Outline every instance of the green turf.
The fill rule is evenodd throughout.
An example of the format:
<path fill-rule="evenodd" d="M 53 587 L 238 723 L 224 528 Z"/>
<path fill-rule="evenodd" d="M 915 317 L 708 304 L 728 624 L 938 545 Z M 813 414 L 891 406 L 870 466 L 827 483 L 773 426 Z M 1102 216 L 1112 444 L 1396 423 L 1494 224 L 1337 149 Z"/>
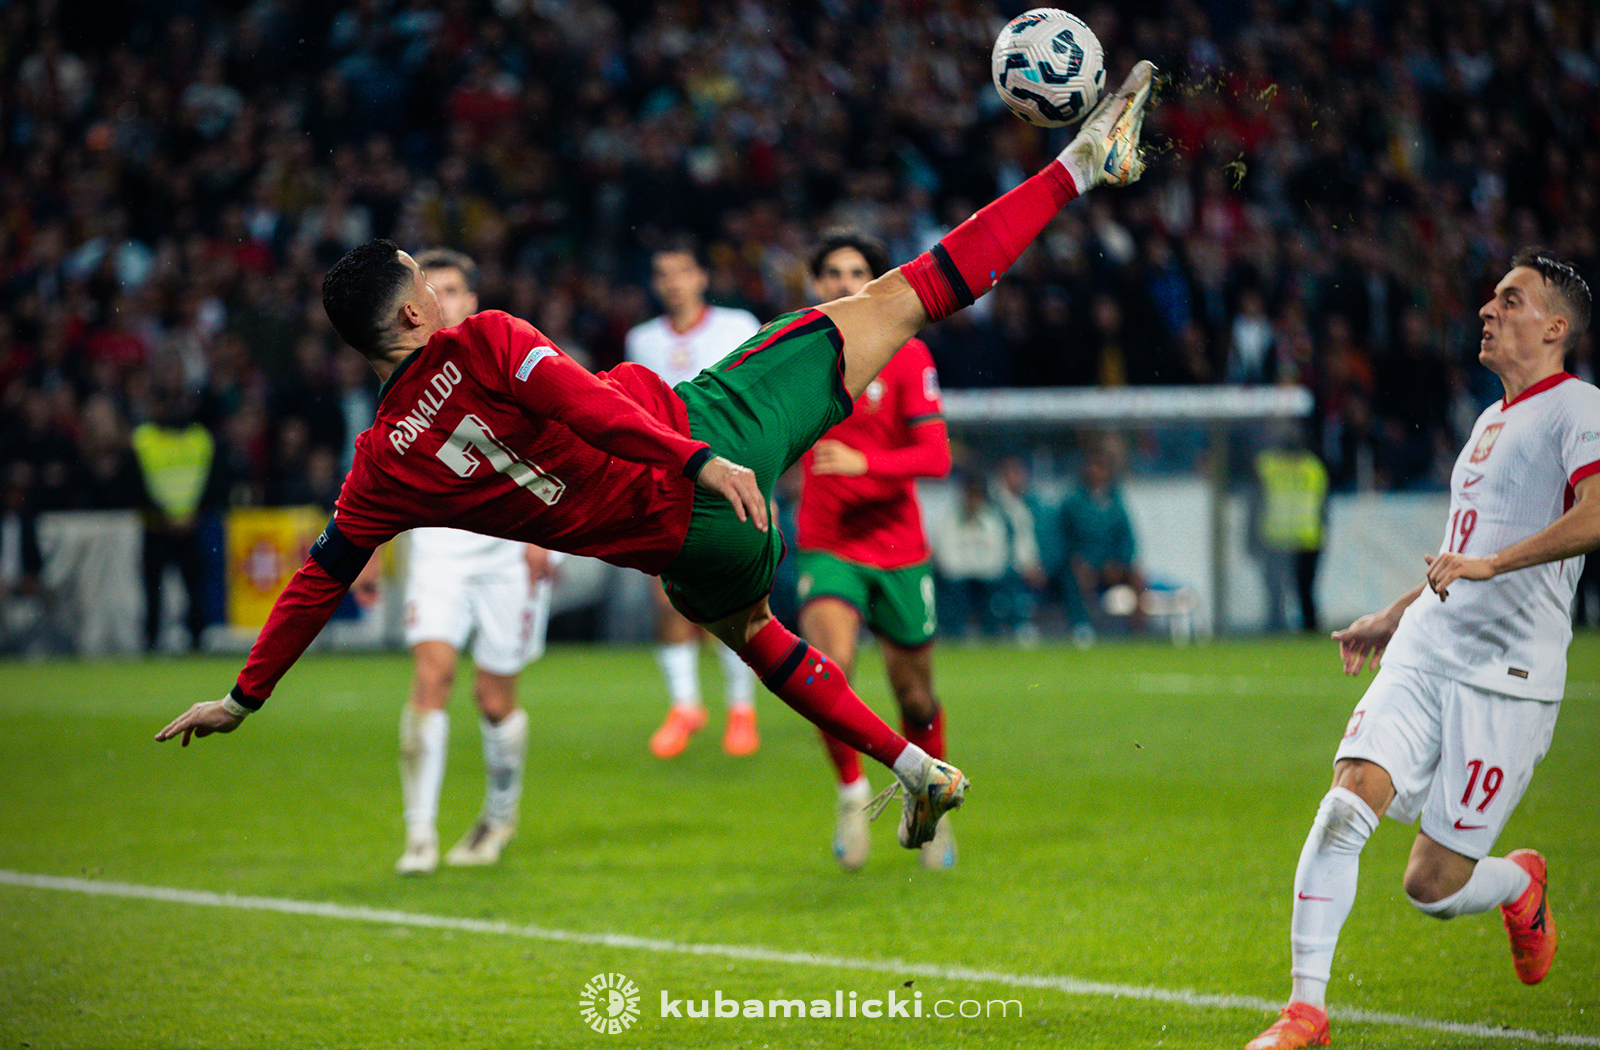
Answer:
<path fill-rule="evenodd" d="M 670 764 L 651 759 L 643 744 L 662 713 L 658 675 L 647 649 L 556 649 L 524 676 L 534 791 L 524 804 L 522 833 L 499 867 L 404 881 L 391 873 L 401 842 L 394 738 L 410 667 L 402 656 L 307 657 L 264 710 L 231 737 L 156 746 L 151 734 L 191 702 L 221 695 L 238 668 L 232 658 L 83 664 L 0 663 L 0 869 L 600 933 L 947 968 L 945 977 L 539 939 L 516 935 L 198 906 L 0 885 L 0 1047 L 156 1050 L 195 1047 L 1239 1047 L 1270 1018 L 1257 1006 L 1197 1005 L 949 977 L 950 968 L 1276 1001 L 1286 990 L 1289 881 L 1336 742 L 1362 684 L 1341 677 L 1329 642 L 1282 639 L 1175 649 L 1156 644 L 1105 645 L 1091 651 L 941 648 L 936 662 L 954 757 L 976 783 L 958 823 L 962 862 L 950 873 L 921 872 L 881 822 L 866 870 L 844 875 L 831 860 L 832 791 L 812 729 L 770 697 L 763 704 L 763 749 L 750 760 L 724 757 L 712 731 Z M 1331 995 L 1339 1047 L 1514 1047 L 1526 1042 L 1340 1018 L 1340 1008 L 1600 1039 L 1600 635 L 1574 641 L 1569 696 L 1550 752 L 1500 846 L 1535 845 L 1550 858 L 1561 949 L 1548 980 L 1531 990 L 1515 982 L 1497 914 L 1434 922 L 1408 907 L 1398 886 L 1412 831 L 1387 821 L 1363 854 L 1362 892 L 1342 938 Z M 658 997 L 744 999 L 882 997 L 889 992 L 959 1001 L 1020 1000 L 1022 1015 L 968 1019 L 660 1019 Z M 447 843 L 469 823 L 482 795 L 475 717 L 459 695 L 440 828 Z M 600 971 L 624 973 L 642 989 L 643 1018 L 630 1033 L 598 1036 L 579 1021 L 578 994 Z M 881 669 L 869 653 L 860 676 L 868 701 L 886 708 Z"/>

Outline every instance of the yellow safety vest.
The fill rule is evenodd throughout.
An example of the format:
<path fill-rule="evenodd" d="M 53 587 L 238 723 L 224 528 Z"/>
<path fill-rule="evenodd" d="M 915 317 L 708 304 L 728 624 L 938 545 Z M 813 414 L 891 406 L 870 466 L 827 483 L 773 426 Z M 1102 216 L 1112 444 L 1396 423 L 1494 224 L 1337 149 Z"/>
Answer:
<path fill-rule="evenodd" d="M 180 430 L 146 422 L 136 427 L 132 435 L 132 444 L 142 470 L 150 500 L 170 518 L 181 521 L 191 518 L 198 507 L 205 489 L 214 453 L 214 439 L 204 426 L 196 422 Z"/>
<path fill-rule="evenodd" d="M 1260 454 L 1255 463 L 1263 489 L 1263 511 L 1260 523 L 1260 539 L 1266 547 L 1284 550 L 1319 550 L 1323 540 L 1323 510 L 1328 488 L 1328 475 L 1321 461 L 1309 451 L 1271 450 Z"/>

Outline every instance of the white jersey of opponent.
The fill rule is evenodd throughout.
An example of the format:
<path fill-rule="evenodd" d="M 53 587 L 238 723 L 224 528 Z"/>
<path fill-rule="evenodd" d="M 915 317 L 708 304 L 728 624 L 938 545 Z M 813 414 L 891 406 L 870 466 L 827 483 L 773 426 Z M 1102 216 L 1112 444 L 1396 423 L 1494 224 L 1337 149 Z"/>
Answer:
<path fill-rule="evenodd" d="M 1549 526 L 1571 507 L 1578 481 L 1600 472 L 1600 389 L 1564 372 L 1540 381 L 1509 404 L 1502 399 L 1484 411 L 1454 466 L 1451 481 L 1452 500 L 1441 550 L 1485 557 Z M 1405 612 L 1383 658 L 1385 663 L 1432 672 L 1491 692 L 1529 699 L 1560 700 L 1565 686 L 1567 650 L 1572 637 L 1570 611 L 1583 556 L 1507 572 L 1487 581 L 1456 580 L 1443 603 L 1427 589 Z"/>
<path fill-rule="evenodd" d="M 760 326 L 755 316 L 745 310 L 707 306 L 699 319 L 684 333 L 675 331 L 669 318 L 663 315 L 634 327 L 626 335 L 625 350 L 627 359 L 645 366 L 662 378 L 669 386 L 675 386 L 722 359 L 757 332 Z"/>

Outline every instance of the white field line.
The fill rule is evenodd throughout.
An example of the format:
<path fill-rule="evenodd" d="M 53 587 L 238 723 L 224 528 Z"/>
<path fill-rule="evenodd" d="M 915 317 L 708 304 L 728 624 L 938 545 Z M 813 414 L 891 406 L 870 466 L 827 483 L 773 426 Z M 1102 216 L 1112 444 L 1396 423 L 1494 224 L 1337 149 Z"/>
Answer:
<path fill-rule="evenodd" d="M 198 906 L 312 916 L 385 925 L 449 930 L 524 938 L 530 940 L 886 974 L 1054 991 L 1074 995 L 1154 1001 L 1205 1009 L 1237 1009 L 1272 1013 L 1281 1003 L 1250 996 L 1204 994 L 1186 990 L 1109 983 L 1059 976 L 1016 974 L 984 969 L 825 955 L 748 946 L 689 943 L 619 934 L 574 932 L 503 922 L 278 898 L 248 896 L 33 874 L 0 869 L 0 885 Z M 1336 1008 L 1328 1012 L 1336 1020 L 1463 1035 L 1483 1039 L 1514 1039 L 1543 1044 L 1600 1047 L 1600 1036 L 1566 1035 L 1442 1020 L 1362 1009 Z"/>

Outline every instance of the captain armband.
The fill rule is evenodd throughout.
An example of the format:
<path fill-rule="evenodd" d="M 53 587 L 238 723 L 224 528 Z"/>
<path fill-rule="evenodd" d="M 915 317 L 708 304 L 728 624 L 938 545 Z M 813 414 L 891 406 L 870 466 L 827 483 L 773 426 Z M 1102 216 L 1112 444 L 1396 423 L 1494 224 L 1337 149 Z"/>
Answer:
<path fill-rule="evenodd" d="M 357 578 L 375 550 L 358 546 L 343 535 L 334 519 L 330 520 L 311 548 L 310 555 L 332 579 L 351 585 Z"/>

